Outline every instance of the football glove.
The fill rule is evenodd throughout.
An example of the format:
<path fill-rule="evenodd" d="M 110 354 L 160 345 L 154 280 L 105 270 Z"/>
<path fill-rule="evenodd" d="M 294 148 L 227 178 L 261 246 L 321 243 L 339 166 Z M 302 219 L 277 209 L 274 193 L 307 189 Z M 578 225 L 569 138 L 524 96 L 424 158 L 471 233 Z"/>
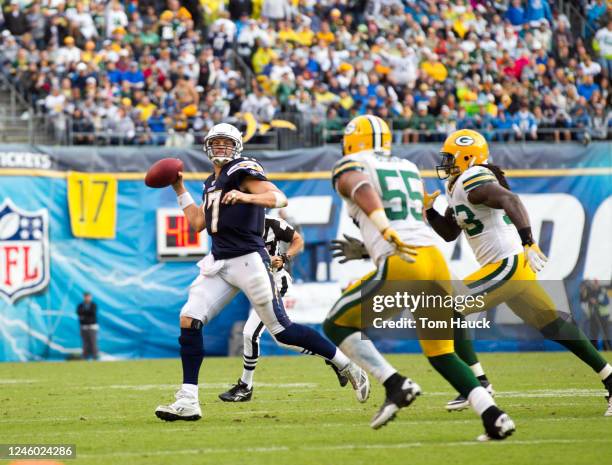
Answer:
<path fill-rule="evenodd" d="M 343 233 L 344 239 L 332 240 L 328 250 L 333 251 L 333 258 L 342 258 L 339 262 L 341 264 L 348 262 L 346 261 L 368 258 L 369 255 L 362 241 Z"/>
<path fill-rule="evenodd" d="M 405 261 L 409 263 L 414 263 L 415 261 L 414 256 L 417 256 L 417 251 L 409 245 L 403 242 L 400 237 L 398 233 L 391 227 L 389 227 L 384 230 L 382 234 L 384 239 L 392 243 L 396 248 L 398 255 Z"/>
<path fill-rule="evenodd" d="M 528 264 L 532 270 L 536 273 L 542 270 L 544 266 L 548 259 L 542 252 L 537 244 L 533 243 L 524 245 L 524 267 Z"/>
<path fill-rule="evenodd" d="M 435 200 L 440 194 L 440 190 L 437 190 L 430 194 L 425 190 L 424 189 L 423 200 L 423 204 L 424 210 L 428 210 L 433 207 Z"/>

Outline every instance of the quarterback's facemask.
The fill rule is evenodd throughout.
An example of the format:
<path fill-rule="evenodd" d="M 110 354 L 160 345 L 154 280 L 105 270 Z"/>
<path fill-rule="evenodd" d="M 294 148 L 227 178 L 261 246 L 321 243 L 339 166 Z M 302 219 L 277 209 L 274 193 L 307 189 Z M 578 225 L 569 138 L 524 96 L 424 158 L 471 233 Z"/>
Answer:
<path fill-rule="evenodd" d="M 236 142 L 233 140 L 224 136 L 216 136 L 218 137 L 211 138 L 206 141 L 205 148 L 206 154 L 213 163 L 219 166 L 222 166 L 238 156 L 239 156 L 238 148 Z"/>
<path fill-rule="evenodd" d="M 442 159 L 441 164 L 436 166 L 436 171 L 438 178 L 442 180 L 446 179 L 451 176 L 455 176 L 460 174 L 461 172 L 460 168 L 455 164 L 455 158 L 452 154 L 448 153 L 441 152 Z"/>

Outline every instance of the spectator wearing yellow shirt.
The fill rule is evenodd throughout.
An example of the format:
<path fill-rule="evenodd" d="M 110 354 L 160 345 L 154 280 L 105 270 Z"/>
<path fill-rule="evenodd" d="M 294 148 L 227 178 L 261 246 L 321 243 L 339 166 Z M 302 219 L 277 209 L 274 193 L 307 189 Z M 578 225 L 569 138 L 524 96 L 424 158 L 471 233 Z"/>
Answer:
<path fill-rule="evenodd" d="M 312 45 L 315 35 L 315 34 L 312 30 L 309 25 L 303 24 L 298 29 L 296 33 L 296 38 L 297 42 L 301 45 L 310 47 Z"/>
<path fill-rule="evenodd" d="M 257 42 L 259 46 L 253 56 L 252 61 L 253 69 L 256 74 L 261 74 L 266 66 L 275 58 L 279 55 L 272 49 L 268 43 L 262 43 L 258 40 Z"/>
<path fill-rule="evenodd" d="M 338 101 L 338 96 L 333 93 L 329 91 L 327 84 L 323 83 L 318 83 L 315 87 L 313 94 L 314 98 L 316 99 L 317 103 L 327 106 L 333 102 Z"/>
<path fill-rule="evenodd" d="M 448 75 L 448 71 L 443 63 L 441 63 L 437 54 L 432 53 L 428 55 L 428 59 L 421 64 L 421 69 L 428 75 L 434 79 L 439 82 L 444 82 Z"/>
<path fill-rule="evenodd" d="M 157 108 L 157 106 L 151 102 L 149 97 L 145 95 L 142 98 L 140 102 L 136 105 L 135 109 L 137 112 L 141 121 L 148 121 L 149 119 Z"/>
<path fill-rule="evenodd" d="M 279 29 L 277 35 L 277 39 L 282 42 L 296 42 L 297 40 L 296 32 L 294 31 L 289 22 L 279 21 L 278 25 Z"/>
<path fill-rule="evenodd" d="M 347 90 L 341 90 L 340 93 L 340 98 L 338 102 L 342 108 L 346 111 L 346 115 L 354 105 L 354 100 L 350 94 Z"/>
<path fill-rule="evenodd" d="M 84 49 L 81 53 L 81 62 L 87 63 L 93 62 L 96 64 L 100 63 L 101 57 L 97 53 L 95 49 L 96 45 L 94 41 L 90 40 L 85 43 Z"/>
<path fill-rule="evenodd" d="M 326 41 L 329 45 L 335 42 L 335 36 L 333 32 L 331 31 L 329 23 L 326 21 L 322 21 L 321 24 L 320 30 L 316 35 L 317 39 Z"/>

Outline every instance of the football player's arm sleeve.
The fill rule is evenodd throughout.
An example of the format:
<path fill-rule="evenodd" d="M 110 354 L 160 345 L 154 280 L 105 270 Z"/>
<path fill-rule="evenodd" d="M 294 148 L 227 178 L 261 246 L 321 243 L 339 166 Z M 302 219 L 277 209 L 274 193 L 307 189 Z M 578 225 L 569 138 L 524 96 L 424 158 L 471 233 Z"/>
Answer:
<path fill-rule="evenodd" d="M 440 215 L 434 208 L 431 208 L 426 211 L 427 220 L 436 233 L 443 238 L 446 242 L 450 242 L 456 239 L 461 234 L 461 230 L 454 219 L 452 209 L 448 207 L 444 215 Z"/>

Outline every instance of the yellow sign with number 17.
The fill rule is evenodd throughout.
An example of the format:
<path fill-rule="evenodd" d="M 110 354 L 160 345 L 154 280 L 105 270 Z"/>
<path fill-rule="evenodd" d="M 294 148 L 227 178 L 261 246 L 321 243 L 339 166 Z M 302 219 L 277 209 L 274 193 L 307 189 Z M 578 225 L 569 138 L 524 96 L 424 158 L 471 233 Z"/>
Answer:
<path fill-rule="evenodd" d="M 70 172 L 67 179 L 68 183 L 68 201 L 72 233 L 75 237 L 108 239 L 115 238 L 116 216 L 117 181 L 112 175 L 100 173 L 95 174 L 75 172 Z"/>

